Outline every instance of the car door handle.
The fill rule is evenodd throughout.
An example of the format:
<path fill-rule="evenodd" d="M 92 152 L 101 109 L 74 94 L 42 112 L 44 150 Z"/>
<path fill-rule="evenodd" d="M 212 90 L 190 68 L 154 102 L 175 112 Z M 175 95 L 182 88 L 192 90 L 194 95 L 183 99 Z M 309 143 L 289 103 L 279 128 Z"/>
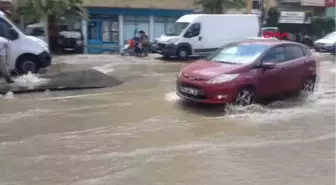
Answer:
<path fill-rule="evenodd" d="M 202 40 L 202 36 L 199 36 L 198 39 L 199 41 Z"/>

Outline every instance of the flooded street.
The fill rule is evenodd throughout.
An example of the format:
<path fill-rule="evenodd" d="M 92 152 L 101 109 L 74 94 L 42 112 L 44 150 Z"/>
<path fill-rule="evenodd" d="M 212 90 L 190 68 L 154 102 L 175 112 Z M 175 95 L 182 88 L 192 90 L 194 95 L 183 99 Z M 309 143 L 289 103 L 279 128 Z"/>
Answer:
<path fill-rule="evenodd" d="M 185 63 L 163 61 L 155 59 L 135 59 L 127 56 L 121 63 L 98 62 L 93 65 L 83 64 L 103 73 L 116 76 L 128 82 L 115 87 L 103 89 L 60 92 L 47 92 L 35 94 L 15 95 L 8 94 L 0 99 L 0 185 L 225 185 L 330 185 L 335 183 L 335 66 L 332 56 L 321 55 L 317 56 L 321 61 L 319 68 L 319 84 L 315 93 L 306 98 L 295 97 L 281 101 L 274 102 L 266 106 L 254 105 L 241 109 L 232 107 L 226 115 L 224 108 L 204 107 L 183 103 L 175 94 L 175 82 L 178 72 Z M 78 65 L 75 60 L 71 64 Z"/>

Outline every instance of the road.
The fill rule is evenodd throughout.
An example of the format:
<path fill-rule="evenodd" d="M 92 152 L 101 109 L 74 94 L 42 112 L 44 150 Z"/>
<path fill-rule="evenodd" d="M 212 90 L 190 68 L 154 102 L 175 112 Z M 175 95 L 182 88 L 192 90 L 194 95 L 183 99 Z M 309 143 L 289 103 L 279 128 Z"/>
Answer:
<path fill-rule="evenodd" d="M 241 109 L 232 107 L 227 114 L 222 107 L 204 107 L 186 104 L 180 101 L 174 92 L 176 76 L 184 63 L 173 61 L 166 62 L 153 58 L 136 59 L 128 57 L 124 58 L 108 56 L 76 56 L 60 60 L 55 66 L 67 69 L 67 65 L 93 68 L 104 73 L 124 79 L 127 83 L 111 88 L 93 90 L 61 92 L 46 92 L 37 94 L 15 95 L 8 94 L 0 99 L 0 185 L 9 185 L 146 185 L 264 185 L 332 185 L 335 181 L 335 64 L 332 57 L 321 54 L 316 56 L 319 60 L 319 82 L 317 92 L 306 98 L 297 97 L 275 102 L 266 106 L 254 105 Z"/>

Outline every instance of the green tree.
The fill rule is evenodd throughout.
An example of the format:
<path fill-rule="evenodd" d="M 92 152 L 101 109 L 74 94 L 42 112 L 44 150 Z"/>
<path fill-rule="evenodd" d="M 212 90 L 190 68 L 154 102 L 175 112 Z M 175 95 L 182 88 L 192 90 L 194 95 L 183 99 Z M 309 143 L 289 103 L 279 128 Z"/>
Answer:
<path fill-rule="evenodd" d="M 82 6 L 83 0 L 19 0 L 17 11 L 20 16 L 24 17 L 26 22 L 34 22 L 38 21 L 44 24 L 45 34 L 46 38 L 49 38 L 48 29 L 49 24 L 55 25 L 59 23 L 62 19 L 68 16 L 72 16 L 77 15 L 87 17 L 86 10 Z"/>
<path fill-rule="evenodd" d="M 245 1 L 243 0 L 196 0 L 196 4 L 200 5 L 203 7 L 204 13 L 214 14 L 218 14 L 225 13 L 228 9 L 233 8 L 244 8 L 245 6 Z"/>

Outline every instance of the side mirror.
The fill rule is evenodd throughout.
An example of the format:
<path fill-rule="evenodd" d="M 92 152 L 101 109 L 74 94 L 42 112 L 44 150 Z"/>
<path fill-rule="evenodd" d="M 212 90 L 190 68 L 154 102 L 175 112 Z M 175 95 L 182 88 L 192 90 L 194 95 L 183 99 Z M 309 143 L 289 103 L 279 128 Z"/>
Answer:
<path fill-rule="evenodd" d="M 19 35 L 15 29 L 11 28 L 10 27 L 8 34 L 10 35 L 8 35 L 10 40 L 15 40 L 19 38 Z"/>
<path fill-rule="evenodd" d="M 273 69 L 274 68 L 276 64 L 274 63 L 264 63 L 260 66 L 264 69 Z"/>

